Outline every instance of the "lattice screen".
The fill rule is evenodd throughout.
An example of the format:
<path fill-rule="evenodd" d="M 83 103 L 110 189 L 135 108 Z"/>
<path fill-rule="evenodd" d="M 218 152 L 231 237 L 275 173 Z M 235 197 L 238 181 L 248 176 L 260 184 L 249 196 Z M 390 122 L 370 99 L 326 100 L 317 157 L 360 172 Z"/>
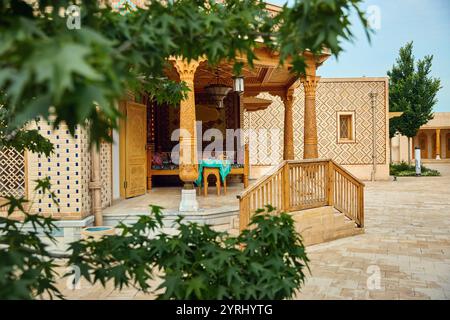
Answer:
<path fill-rule="evenodd" d="M 14 149 L 6 148 L 2 148 L 0 151 L 0 197 L 5 196 L 11 196 L 18 197 L 25 196 L 25 168 L 24 157 L 23 153 L 19 153 Z"/>
<path fill-rule="evenodd" d="M 86 213 L 91 213 L 91 207 L 92 209 L 91 201 L 91 197 L 89 189 L 89 184 L 91 176 L 91 156 L 89 140 L 89 136 L 88 131 L 84 129 L 80 131 L 80 152 L 82 167 L 82 178 L 80 182 L 80 188 L 81 196 L 83 200 L 83 205 L 82 210 Z"/>
<path fill-rule="evenodd" d="M 112 197 L 112 152 L 110 143 L 102 143 L 100 150 L 100 156 L 101 178 L 101 182 L 102 186 L 101 190 L 102 208 L 105 208 L 111 205 Z"/>

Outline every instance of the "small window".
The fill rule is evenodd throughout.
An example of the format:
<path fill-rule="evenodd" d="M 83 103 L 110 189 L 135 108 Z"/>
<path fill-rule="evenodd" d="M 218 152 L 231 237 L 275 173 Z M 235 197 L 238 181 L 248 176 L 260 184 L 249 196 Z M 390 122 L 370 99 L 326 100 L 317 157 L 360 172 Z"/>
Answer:
<path fill-rule="evenodd" d="M 338 142 L 340 143 L 353 142 L 355 141 L 354 122 L 354 113 L 352 112 L 339 112 L 338 115 Z"/>

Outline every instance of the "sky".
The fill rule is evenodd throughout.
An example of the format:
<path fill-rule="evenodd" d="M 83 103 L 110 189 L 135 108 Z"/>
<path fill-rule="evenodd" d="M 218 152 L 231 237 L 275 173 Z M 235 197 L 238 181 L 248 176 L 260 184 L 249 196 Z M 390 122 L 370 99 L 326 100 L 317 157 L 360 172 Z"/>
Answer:
<path fill-rule="evenodd" d="M 362 6 L 363 10 L 379 9 L 380 17 L 378 27 L 369 44 L 362 28 L 355 15 L 353 19 L 354 25 L 352 30 L 356 37 L 353 43 L 345 43 L 343 47 L 345 51 L 341 53 L 337 60 L 333 57 L 326 61 L 323 66 L 318 69 L 318 74 L 323 77 L 383 77 L 396 61 L 400 47 L 410 41 L 414 42 L 413 52 L 417 60 L 429 54 L 434 56 L 433 61 L 432 76 L 440 78 L 442 87 L 437 96 L 438 101 L 434 108 L 434 112 L 450 112 L 450 0 L 365 0 Z M 274 4 L 284 4 L 287 0 L 267 0 Z"/>

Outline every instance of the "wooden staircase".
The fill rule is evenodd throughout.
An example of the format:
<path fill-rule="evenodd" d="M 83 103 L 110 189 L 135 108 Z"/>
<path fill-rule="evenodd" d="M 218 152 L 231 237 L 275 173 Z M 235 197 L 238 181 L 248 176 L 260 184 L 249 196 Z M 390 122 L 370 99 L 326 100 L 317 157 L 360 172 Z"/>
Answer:
<path fill-rule="evenodd" d="M 284 161 L 244 191 L 238 196 L 240 204 L 239 221 L 240 230 L 246 229 L 251 216 L 258 209 L 270 204 L 276 208 L 275 214 L 282 212 L 290 212 L 295 220 L 297 230 L 302 236 L 306 244 L 315 244 L 357 234 L 364 233 L 364 184 L 339 165 L 330 160 L 316 160 Z"/>
<path fill-rule="evenodd" d="M 357 226 L 354 221 L 348 218 L 344 215 L 330 206 L 320 207 L 321 208 L 308 209 L 291 213 L 295 222 L 297 231 L 302 235 L 304 243 L 307 245 L 311 245 L 334 240 L 363 233 L 364 229 Z"/>

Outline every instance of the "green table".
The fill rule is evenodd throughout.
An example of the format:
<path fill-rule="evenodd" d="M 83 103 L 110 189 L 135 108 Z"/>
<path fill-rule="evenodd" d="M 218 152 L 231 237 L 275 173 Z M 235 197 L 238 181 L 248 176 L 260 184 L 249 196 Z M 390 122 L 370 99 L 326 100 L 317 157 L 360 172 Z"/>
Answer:
<path fill-rule="evenodd" d="M 229 160 L 211 159 L 206 159 L 204 160 L 200 160 L 199 167 L 198 166 L 199 174 L 198 178 L 195 182 L 195 183 L 198 187 L 201 183 L 202 185 L 203 172 L 203 168 L 205 167 L 214 168 L 218 168 L 222 182 L 224 182 L 228 174 L 230 173 L 231 169 L 231 164 Z"/>

